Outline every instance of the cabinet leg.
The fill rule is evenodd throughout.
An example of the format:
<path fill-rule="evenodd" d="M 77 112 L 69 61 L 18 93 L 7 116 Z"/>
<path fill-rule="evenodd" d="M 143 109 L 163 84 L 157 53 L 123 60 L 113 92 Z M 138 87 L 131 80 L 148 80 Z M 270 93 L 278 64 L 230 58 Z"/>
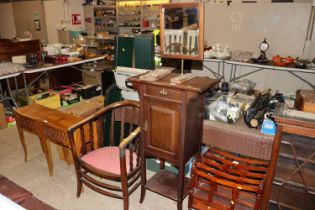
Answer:
<path fill-rule="evenodd" d="M 146 158 L 144 154 L 142 152 L 141 167 L 141 189 L 140 202 L 141 204 L 144 200 L 146 191 L 145 185 L 146 185 Z"/>
<path fill-rule="evenodd" d="M 177 210 L 182 210 L 182 202 L 184 187 L 184 175 L 185 177 L 184 170 L 184 165 L 183 163 L 180 167 L 179 165 L 178 172 L 178 179 L 177 186 L 178 184 L 177 200 L 178 198 L 177 205 Z"/>
<path fill-rule="evenodd" d="M 165 168 L 165 160 L 161 159 L 160 160 L 160 170 L 166 169 Z"/>
<path fill-rule="evenodd" d="M 182 201 L 180 200 L 181 201 L 177 201 L 177 210 L 182 210 Z"/>

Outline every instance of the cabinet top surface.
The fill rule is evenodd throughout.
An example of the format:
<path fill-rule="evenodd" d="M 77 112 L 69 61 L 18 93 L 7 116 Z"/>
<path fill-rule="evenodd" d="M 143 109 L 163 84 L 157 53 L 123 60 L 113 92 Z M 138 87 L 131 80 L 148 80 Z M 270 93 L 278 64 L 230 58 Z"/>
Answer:
<path fill-rule="evenodd" d="M 150 84 L 165 87 L 185 90 L 197 92 L 201 93 L 213 87 L 219 83 L 219 79 L 214 79 L 207 77 L 201 77 L 197 76 L 192 79 L 180 84 L 171 83 L 170 80 L 174 77 L 178 76 L 180 74 L 176 73 L 172 73 L 156 81 L 147 81 L 139 79 L 140 75 L 129 77 L 127 80 L 133 83 L 133 85 L 138 84 Z"/>

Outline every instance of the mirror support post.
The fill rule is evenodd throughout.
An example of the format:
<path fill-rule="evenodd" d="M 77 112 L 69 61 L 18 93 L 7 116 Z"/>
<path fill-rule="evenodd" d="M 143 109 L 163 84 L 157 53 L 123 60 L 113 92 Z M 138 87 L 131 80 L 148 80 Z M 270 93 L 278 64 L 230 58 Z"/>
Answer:
<path fill-rule="evenodd" d="M 184 72 L 184 59 L 181 59 L 181 73 L 183 76 Z"/>

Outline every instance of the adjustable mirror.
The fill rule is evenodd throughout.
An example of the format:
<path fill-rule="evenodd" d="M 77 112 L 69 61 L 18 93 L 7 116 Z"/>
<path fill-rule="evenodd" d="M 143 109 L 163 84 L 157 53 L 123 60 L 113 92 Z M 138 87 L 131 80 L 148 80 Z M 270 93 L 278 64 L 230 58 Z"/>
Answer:
<path fill-rule="evenodd" d="M 174 3 L 172 4 L 162 4 L 160 8 L 160 26 L 161 48 L 161 57 L 168 58 L 188 59 L 193 60 L 203 60 L 203 36 L 204 12 L 203 3 Z"/>

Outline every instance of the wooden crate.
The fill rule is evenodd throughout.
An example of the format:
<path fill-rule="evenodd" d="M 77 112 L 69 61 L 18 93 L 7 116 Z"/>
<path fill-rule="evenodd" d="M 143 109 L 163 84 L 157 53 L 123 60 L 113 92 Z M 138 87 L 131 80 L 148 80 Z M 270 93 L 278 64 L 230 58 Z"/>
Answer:
<path fill-rule="evenodd" d="M 298 89 L 296 93 L 296 106 L 298 110 L 308 112 L 315 113 L 315 90 L 308 90 Z"/>

